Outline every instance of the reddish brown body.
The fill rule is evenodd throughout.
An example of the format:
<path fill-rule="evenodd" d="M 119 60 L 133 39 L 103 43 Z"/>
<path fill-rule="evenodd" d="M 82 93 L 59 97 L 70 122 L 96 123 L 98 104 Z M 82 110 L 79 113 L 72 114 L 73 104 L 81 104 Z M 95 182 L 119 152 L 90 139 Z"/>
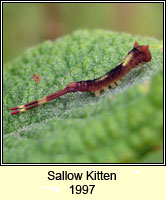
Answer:
<path fill-rule="evenodd" d="M 151 54 L 149 50 L 149 46 L 138 46 L 138 44 L 139 43 L 135 42 L 134 47 L 128 54 L 122 63 L 115 68 L 110 71 L 104 75 L 100 77 L 93 80 L 81 81 L 77 82 L 73 82 L 67 85 L 67 86 L 71 92 L 75 92 L 79 91 L 84 92 L 84 91 L 93 92 L 99 92 L 103 90 L 107 90 L 107 89 L 109 86 L 114 87 L 116 82 L 116 84 L 118 84 L 121 78 L 127 74 L 131 69 L 139 66 L 151 60 Z"/>
<path fill-rule="evenodd" d="M 130 51 L 121 64 L 116 67 L 104 75 L 100 77 L 93 80 L 89 80 L 76 82 L 72 82 L 67 85 L 66 88 L 47 96 L 24 105 L 11 108 L 11 110 L 16 110 L 10 114 L 14 114 L 28 110 L 52 100 L 57 98 L 67 93 L 74 92 L 79 92 L 77 91 L 83 92 L 87 91 L 88 92 L 95 93 L 96 96 L 99 96 L 102 90 L 107 91 L 109 90 L 109 86 L 113 88 L 121 83 L 120 79 L 126 75 L 130 70 L 150 61 L 151 59 L 151 54 L 149 50 L 149 46 L 143 46 L 145 45 L 138 46 L 138 42 L 135 42 L 133 49 Z"/>

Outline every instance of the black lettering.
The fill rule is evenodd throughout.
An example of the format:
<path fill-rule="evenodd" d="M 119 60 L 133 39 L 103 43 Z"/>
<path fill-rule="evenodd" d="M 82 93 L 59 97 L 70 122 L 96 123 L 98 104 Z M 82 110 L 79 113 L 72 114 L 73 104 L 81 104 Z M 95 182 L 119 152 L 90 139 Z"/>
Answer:
<path fill-rule="evenodd" d="M 75 180 L 81 180 L 82 179 L 83 173 L 79 174 L 81 173 L 77 173 L 75 174 L 74 172 Z"/>
<path fill-rule="evenodd" d="M 110 174 L 108 173 L 104 173 L 103 177 L 104 175 L 104 180 L 109 180 L 110 178 Z"/>
<path fill-rule="evenodd" d="M 62 177 L 61 173 L 56 173 L 56 175 L 55 179 L 58 180 L 62 180 L 62 179 L 61 175 Z"/>
<path fill-rule="evenodd" d="M 87 177 L 86 175 L 88 181 L 90 177 L 91 180 L 95 180 L 92 176 L 92 175 L 94 171 L 88 172 L 87 170 Z"/>
<path fill-rule="evenodd" d="M 111 181 L 113 178 L 112 177 L 114 176 L 114 180 L 116 180 L 116 173 L 111 173 Z"/>
<path fill-rule="evenodd" d="M 53 175 L 55 174 L 54 171 L 48 171 L 48 179 L 50 180 L 54 180 L 55 176 Z"/>
<path fill-rule="evenodd" d="M 73 174 L 72 173 L 68 173 L 68 180 L 73 180 Z"/>

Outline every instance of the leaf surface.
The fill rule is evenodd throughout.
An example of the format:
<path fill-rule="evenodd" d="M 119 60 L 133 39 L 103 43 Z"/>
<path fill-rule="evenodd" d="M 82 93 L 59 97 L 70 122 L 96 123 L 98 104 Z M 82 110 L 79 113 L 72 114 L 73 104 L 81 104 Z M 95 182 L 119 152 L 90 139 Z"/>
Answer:
<path fill-rule="evenodd" d="M 49 162 L 74 162 L 111 162 L 137 162 L 154 148 L 162 143 L 162 75 L 163 57 L 161 49 L 162 47 L 162 41 L 152 38 L 145 37 L 100 30 L 91 31 L 81 30 L 61 38 L 53 42 L 47 41 L 42 44 L 27 51 L 22 55 L 11 63 L 4 66 L 3 102 L 4 156 L 4 162 L 29 163 L 40 162 L 44 163 Z M 87 93 L 79 93 L 67 94 L 60 98 L 38 107 L 27 112 L 12 116 L 8 110 L 12 107 L 24 104 L 55 92 L 63 88 L 70 82 L 97 78 L 116 66 L 121 63 L 127 52 L 131 50 L 135 41 L 142 45 L 150 45 L 150 50 L 152 54 L 152 61 L 139 68 L 133 70 L 122 79 L 122 84 L 99 97 L 95 97 L 91 94 Z M 32 77 L 35 74 L 40 77 L 40 81 L 36 83 Z M 155 75 L 151 82 L 151 75 Z"/>

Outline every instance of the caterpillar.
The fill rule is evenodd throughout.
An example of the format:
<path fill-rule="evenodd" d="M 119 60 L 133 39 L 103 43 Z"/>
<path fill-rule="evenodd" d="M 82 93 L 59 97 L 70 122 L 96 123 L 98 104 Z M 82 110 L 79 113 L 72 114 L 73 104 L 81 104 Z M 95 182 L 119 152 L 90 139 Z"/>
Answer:
<path fill-rule="evenodd" d="M 65 88 L 54 93 L 39 99 L 20 106 L 14 107 L 10 109 L 12 111 L 11 114 L 15 114 L 29 110 L 45 103 L 55 99 L 65 94 L 73 92 L 86 92 L 95 93 L 96 97 L 100 95 L 101 91 L 105 91 L 105 92 L 109 90 L 109 88 L 113 88 L 121 84 L 121 80 L 120 79 L 126 75 L 132 68 L 135 68 L 140 66 L 146 63 L 151 61 L 151 53 L 149 50 L 149 46 L 145 46 L 143 45 L 139 46 L 137 41 L 135 42 L 132 50 L 128 52 L 127 56 L 124 59 L 121 64 L 120 64 L 102 76 L 98 78 L 92 79 L 94 80 L 89 80 L 74 82 L 70 82 Z"/>

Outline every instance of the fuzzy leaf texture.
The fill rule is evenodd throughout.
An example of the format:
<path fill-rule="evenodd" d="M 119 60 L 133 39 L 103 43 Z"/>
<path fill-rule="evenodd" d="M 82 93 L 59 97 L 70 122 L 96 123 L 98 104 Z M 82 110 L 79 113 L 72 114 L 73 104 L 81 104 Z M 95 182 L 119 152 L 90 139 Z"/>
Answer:
<path fill-rule="evenodd" d="M 53 42 L 47 41 L 40 45 L 30 49 L 11 63 L 4 65 L 3 84 L 3 163 L 122 163 L 163 162 L 162 148 L 163 134 L 163 62 L 162 41 L 152 38 L 140 36 L 132 36 L 128 34 L 99 30 L 90 31 L 84 30 L 80 30 L 56 40 Z M 24 104 L 55 92 L 65 87 L 69 82 L 92 79 L 99 77 L 118 65 L 132 48 L 135 41 L 142 45 L 149 45 L 152 56 L 152 61 L 140 67 L 132 70 L 122 79 L 122 84 L 114 89 L 110 89 L 109 92 L 104 93 L 99 97 L 95 97 L 89 93 L 73 93 L 67 94 L 55 100 L 23 113 L 11 116 L 9 108 Z M 33 73 L 40 77 L 40 82 L 35 82 L 33 78 Z"/>

